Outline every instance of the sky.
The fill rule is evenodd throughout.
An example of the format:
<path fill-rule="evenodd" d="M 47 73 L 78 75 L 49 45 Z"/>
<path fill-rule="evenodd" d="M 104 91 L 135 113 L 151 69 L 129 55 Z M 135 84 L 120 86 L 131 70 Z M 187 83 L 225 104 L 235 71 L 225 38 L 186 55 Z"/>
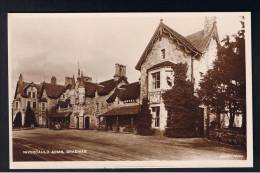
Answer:
<path fill-rule="evenodd" d="M 11 90 L 14 91 L 20 73 L 22 73 L 25 81 L 39 83 L 43 81 L 50 82 L 51 76 L 56 76 L 57 83 L 64 84 L 64 80 L 65 76 L 77 75 L 78 65 L 85 75 L 92 77 L 93 82 L 99 82 L 113 78 L 116 62 L 127 66 L 126 72 L 129 82 L 137 81 L 140 76 L 140 72 L 135 70 L 135 66 L 162 18 L 164 23 L 182 35 L 185 36 L 203 29 L 205 16 L 217 16 L 217 24 L 220 40 L 227 35 L 235 34 L 241 26 L 239 22 L 241 13 L 58 13 L 47 13 L 43 14 L 39 13 L 12 13 L 8 15 L 8 51 L 10 80 Z"/>

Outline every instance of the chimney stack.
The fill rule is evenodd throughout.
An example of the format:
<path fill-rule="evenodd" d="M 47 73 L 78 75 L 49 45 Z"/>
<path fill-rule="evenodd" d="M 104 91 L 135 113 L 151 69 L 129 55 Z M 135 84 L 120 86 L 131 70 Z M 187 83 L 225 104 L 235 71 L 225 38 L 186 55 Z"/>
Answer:
<path fill-rule="evenodd" d="M 55 86 L 56 82 L 56 78 L 57 77 L 53 76 L 51 78 L 51 84 L 54 84 Z"/>
<path fill-rule="evenodd" d="M 117 64 L 119 63 L 115 64 L 115 72 L 114 79 L 117 80 L 121 77 L 126 77 L 126 66 L 121 64 Z"/>
<path fill-rule="evenodd" d="M 204 26 L 204 36 L 207 36 L 209 34 L 213 27 L 216 22 L 216 16 L 207 16 L 205 17 Z"/>

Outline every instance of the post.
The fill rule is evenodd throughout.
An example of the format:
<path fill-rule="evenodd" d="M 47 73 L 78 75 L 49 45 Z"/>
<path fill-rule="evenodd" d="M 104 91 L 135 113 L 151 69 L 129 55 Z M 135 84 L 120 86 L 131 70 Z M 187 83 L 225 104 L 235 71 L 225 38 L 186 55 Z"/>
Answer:
<path fill-rule="evenodd" d="M 131 117 L 131 127 L 133 130 L 133 117 Z"/>
<path fill-rule="evenodd" d="M 119 117 L 117 115 L 116 124 L 116 129 L 117 127 L 116 131 L 119 131 Z"/>

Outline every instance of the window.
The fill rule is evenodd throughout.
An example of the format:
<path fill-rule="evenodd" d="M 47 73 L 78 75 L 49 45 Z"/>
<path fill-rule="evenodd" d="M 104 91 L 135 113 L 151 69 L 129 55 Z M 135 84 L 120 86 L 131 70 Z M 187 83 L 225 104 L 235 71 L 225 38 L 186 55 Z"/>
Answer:
<path fill-rule="evenodd" d="M 17 110 L 19 106 L 19 102 L 14 102 L 16 103 L 15 106 Z"/>
<path fill-rule="evenodd" d="M 96 106 L 96 111 L 99 112 L 99 103 L 97 101 Z"/>
<path fill-rule="evenodd" d="M 27 106 L 31 107 L 30 102 L 29 100 L 27 103 Z"/>
<path fill-rule="evenodd" d="M 30 99 L 31 96 L 31 92 L 28 92 L 28 96 Z"/>
<path fill-rule="evenodd" d="M 33 102 L 33 109 L 36 109 L 36 102 Z"/>
<path fill-rule="evenodd" d="M 165 49 L 162 49 L 161 52 L 162 58 L 165 59 Z"/>
<path fill-rule="evenodd" d="M 45 103 L 42 103 L 42 109 L 43 111 L 47 108 L 45 108 Z"/>
<path fill-rule="evenodd" d="M 174 84 L 174 75 L 173 70 L 167 70 L 165 71 L 166 75 L 166 78 L 167 88 L 171 88 Z"/>
<path fill-rule="evenodd" d="M 36 98 L 36 93 L 34 91 L 32 94 L 33 99 L 34 98 Z"/>
<path fill-rule="evenodd" d="M 152 112 L 156 113 L 155 114 L 155 119 L 154 124 L 155 122 L 154 126 L 156 127 L 159 127 L 160 125 L 160 107 L 158 106 L 154 107 L 152 107 Z"/>
<path fill-rule="evenodd" d="M 156 73 L 152 73 L 152 88 L 155 89 L 160 88 L 160 72 L 154 72 Z"/>

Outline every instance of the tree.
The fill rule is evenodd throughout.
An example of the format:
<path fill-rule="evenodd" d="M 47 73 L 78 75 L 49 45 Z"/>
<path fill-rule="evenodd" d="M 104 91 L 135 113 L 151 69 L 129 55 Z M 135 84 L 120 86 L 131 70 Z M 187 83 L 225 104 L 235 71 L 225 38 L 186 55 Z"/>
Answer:
<path fill-rule="evenodd" d="M 200 83 L 200 89 L 197 91 L 200 98 L 205 105 L 209 106 L 211 112 L 216 113 L 218 120 L 218 125 L 220 128 L 220 113 L 229 113 L 229 128 L 233 128 L 235 116 L 241 113 L 243 118 L 242 125 L 244 129 L 246 125 L 246 92 L 245 69 L 245 38 L 244 33 L 245 33 L 243 17 L 241 21 L 242 27 L 233 37 L 228 36 L 222 40 L 223 45 L 220 45 L 218 51 L 218 56 L 213 65 L 213 69 L 208 70 L 204 77 Z"/>
<path fill-rule="evenodd" d="M 138 134 L 143 135 L 151 135 L 153 133 L 151 128 L 152 120 L 152 116 L 149 108 L 148 99 L 146 98 L 144 98 L 142 102 L 142 103 L 141 107 L 140 112 L 137 116 L 137 122 L 136 129 Z"/>
<path fill-rule="evenodd" d="M 200 118 L 199 117 L 199 99 L 194 96 L 193 87 L 193 83 L 187 79 L 187 71 L 188 69 L 187 64 L 180 63 L 173 66 L 174 74 L 174 86 L 169 90 L 168 90 L 162 95 L 166 110 L 168 111 L 167 122 L 167 126 L 166 130 L 165 135 L 171 137 L 188 137 L 195 136 L 195 127 Z"/>
<path fill-rule="evenodd" d="M 24 126 L 26 127 L 30 127 L 32 124 L 35 125 L 36 125 L 36 119 L 35 115 L 33 111 L 29 105 L 28 103 L 26 110 L 25 117 L 25 122 Z"/>

